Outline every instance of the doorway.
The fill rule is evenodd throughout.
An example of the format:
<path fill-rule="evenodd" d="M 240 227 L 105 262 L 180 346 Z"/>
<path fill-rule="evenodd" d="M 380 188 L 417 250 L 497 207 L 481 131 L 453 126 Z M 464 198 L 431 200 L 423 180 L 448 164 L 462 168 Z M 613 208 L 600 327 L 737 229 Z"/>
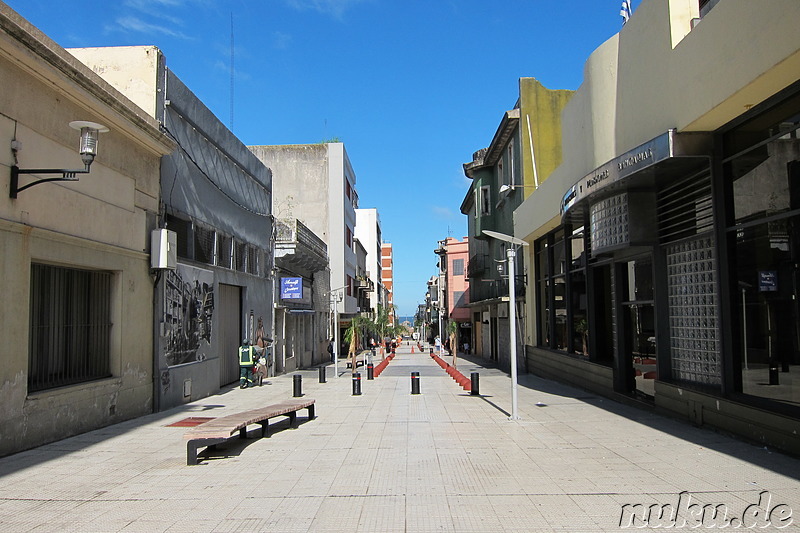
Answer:
<path fill-rule="evenodd" d="M 620 295 L 621 319 L 619 337 L 621 354 L 623 361 L 622 369 L 627 387 L 627 391 L 640 398 L 651 400 L 655 397 L 654 382 L 657 376 L 656 324 L 654 302 L 653 267 L 652 256 L 646 255 L 618 264 L 619 283 L 617 291 Z"/>

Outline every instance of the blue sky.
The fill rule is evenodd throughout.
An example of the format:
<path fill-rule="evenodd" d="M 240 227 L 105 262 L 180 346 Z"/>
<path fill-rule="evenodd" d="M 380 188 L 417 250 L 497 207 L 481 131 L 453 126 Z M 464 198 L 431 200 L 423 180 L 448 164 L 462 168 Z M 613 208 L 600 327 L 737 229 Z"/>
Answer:
<path fill-rule="evenodd" d="M 488 145 L 502 117 L 517 102 L 519 77 L 535 77 L 550 89 L 577 89 L 582 81 L 583 66 L 590 53 L 621 28 L 620 0 L 424 0 L 84 0 L 76 3 L 59 0 L 6 0 L 7 4 L 63 47 L 155 45 L 165 53 L 167 64 L 245 144 L 316 143 L 336 136 L 344 142 L 355 171 L 361 207 L 379 209 L 384 240 L 393 243 L 395 301 L 400 315 L 411 315 L 424 297 L 427 280 L 436 273 L 435 242 L 447 237 L 464 238 L 467 218 L 458 211 L 469 185 L 461 165 L 472 160 L 472 153 Z M 233 99 L 231 88 L 231 27 L 233 31 Z"/>

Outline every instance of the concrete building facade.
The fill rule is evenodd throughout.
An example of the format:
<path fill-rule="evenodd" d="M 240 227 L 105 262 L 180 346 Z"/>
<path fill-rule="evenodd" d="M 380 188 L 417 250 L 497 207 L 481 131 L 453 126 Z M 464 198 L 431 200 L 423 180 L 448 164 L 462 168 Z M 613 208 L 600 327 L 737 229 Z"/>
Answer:
<path fill-rule="evenodd" d="M 270 172 L 168 67 L 166 59 L 158 48 L 151 46 L 71 49 L 71 53 L 130 98 L 155 119 L 178 146 L 177 151 L 161 159 L 161 193 L 158 226 L 175 234 L 177 262 L 174 270 L 164 270 L 155 280 L 156 293 L 154 361 L 159 383 L 156 398 L 156 409 L 164 409 L 216 393 L 220 388 L 239 380 L 238 347 L 245 338 L 264 348 L 273 337 L 273 265 L 272 180 Z"/>
<path fill-rule="evenodd" d="M 396 324 L 396 318 L 394 310 L 393 295 L 393 247 L 391 243 L 383 242 L 381 245 L 381 280 L 385 293 L 385 298 L 386 306 L 390 311 L 389 315 L 390 325 L 393 326 Z"/>
<path fill-rule="evenodd" d="M 472 162 L 463 165 L 465 174 L 472 182 L 461 205 L 461 212 L 467 216 L 469 247 L 468 276 L 470 280 L 470 301 L 472 330 L 470 343 L 475 353 L 493 361 L 504 368 L 510 368 L 509 318 L 509 273 L 507 269 L 507 242 L 496 237 L 497 233 L 508 236 L 514 234 L 513 213 L 523 200 L 542 184 L 553 169 L 561 163 L 561 112 L 574 92 L 563 90 L 550 90 L 533 78 L 519 78 L 519 97 L 514 107 L 504 114 L 489 146 L 474 153 Z M 518 318 L 524 315 L 526 294 L 524 280 L 524 261 L 515 261 L 514 283 Z M 518 367 L 522 368 L 523 342 L 517 342 Z"/>
<path fill-rule="evenodd" d="M 0 308 L 0 330 L 3 340 L 0 363 L 0 455 L 5 455 L 152 412 L 157 376 L 153 371 L 153 279 L 150 267 L 150 231 L 157 227 L 159 208 L 159 169 L 161 157 L 174 151 L 176 144 L 159 130 L 159 124 L 122 94 L 4 4 L 0 5 L 0 139 L 6 149 L 0 151 L 0 174 L 4 175 L 0 207 L 0 284 L 4 296 Z M 110 130 L 99 134 L 95 160 L 85 168 L 78 150 L 80 133 L 69 126 L 73 121 L 91 121 Z M 74 179 L 27 186 L 41 179 L 65 177 L 58 169 L 79 169 Z M 18 168 L 18 192 L 11 191 L 11 173 Z"/>
<path fill-rule="evenodd" d="M 330 301 L 340 295 L 341 299 L 337 305 L 339 316 L 339 339 L 344 339 L 343 335 L 352 317 L 358 312 L 357 261 L 354 235 L 358 197 L 356 189 L 356 176 L 343 143 L 320 143 L 305 145 L 249 146 L 250 151 L 272 171 L 274 188 L 274 210 L 277 217 L 297 219 L 325 243 L 327 247 L 330 273 L 330 294 L 319 296 Z M 329 332 L 320 332 L 315 333 L 316 340 L 321 345 L 334 336 Z"/>
<path fill-rule="evenodd" d="M 366 273 L 369 284 L 368 296 L 369 300 L 368 308 L 370 313 L 377 313 L 378 306 L 385 307 L 385 302 L 382 297 L 382 292 L 380 288 L 382 284 L 381 271 L 381 253 L 382 233 L 379 213 L 376 208 L 358 208 L 356 212 L 356 220 L 355 235 L 365 248 L 367 253 L 366 260 Z"/>
<path fill-rule="evenodd" d="M 795 453 L 800 453 L 799 389 L 792 376 L 800 370 L 797 255 L 800 248 L 797 226 L 800 168 L 800 34 L 794 30 L 800 18 L 800 4 L 793 0 L 704 2 L 649 0 L 642 2 L 621 31 L 599 47 L 586 61 L 584 82 L 562 113 L 564 161 L 515 212 L 515 235 L 530 243 L 525 259 L 531 276 L 528 299 L 526 361 L 530 371 L 643 405 Z"/>

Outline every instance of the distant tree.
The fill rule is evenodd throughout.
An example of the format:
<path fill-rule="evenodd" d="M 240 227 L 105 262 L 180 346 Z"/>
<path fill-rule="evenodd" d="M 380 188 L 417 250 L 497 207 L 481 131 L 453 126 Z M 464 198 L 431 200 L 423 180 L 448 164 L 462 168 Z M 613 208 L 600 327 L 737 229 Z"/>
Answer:
<path fill-rule="evenodd" d="M 457 366 L 457 349 L 456 340 L 458 329 L 458 324 L 456 321 L 450 320 L 447 326 L 447 330 L 449 334 L 449 349 L 453 358 L 453 367 L 456 368 Z"/>

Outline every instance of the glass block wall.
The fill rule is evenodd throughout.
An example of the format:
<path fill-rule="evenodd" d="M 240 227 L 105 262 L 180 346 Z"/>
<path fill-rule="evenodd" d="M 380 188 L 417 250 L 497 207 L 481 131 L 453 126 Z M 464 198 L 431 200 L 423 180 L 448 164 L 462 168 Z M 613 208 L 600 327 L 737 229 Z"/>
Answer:
<path fill-rule="evenodd" d="M 602 200 L 590 206 L 590 232 L 592 252 L 629 243 L 628 210 L 628 194 L 624 193 Z"/>
<path fill-rule="evenodd" d="M 720 331 L 717 304 L 714 237 L 707 236 L 666 246 L 668 279 L 670 338 L 672 374 L 674 379 L 709 385 L 720 385 L 722 372 L 720 348 Z"/>

